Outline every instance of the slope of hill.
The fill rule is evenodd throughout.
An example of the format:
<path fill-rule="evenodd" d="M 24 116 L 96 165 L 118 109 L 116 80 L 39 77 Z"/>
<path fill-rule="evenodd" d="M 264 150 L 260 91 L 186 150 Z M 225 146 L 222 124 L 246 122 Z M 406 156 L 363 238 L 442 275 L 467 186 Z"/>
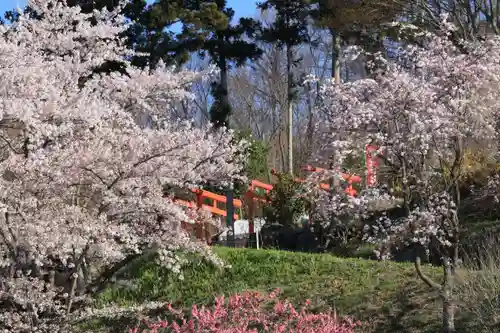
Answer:
<path fill-rule="evenodd" d="M 366 332 L 439 332 L 440 318 L 440 305 L 436 294 L 429 291 L 416 275 L 413 265 L 388 262 L 380 262 L 357 259 L 344 259 L 325 254 L 311 254 L 266 250 L 215 248 L 216 253 L 230 264 L 231 268 L 221 270 L 200 260 L 185 267 L 184 281 L 179 281 L 176 277 L 151 262 L 138 264 L 123 277 L 130 281 L 126 286 L 116 286 L 105 291 L 98 300 L 102 305 L 111 304 L 129 305 L 147 301 L 172 301 L 177 306 L 189 306 L 193 304 L 207 304 L 213 301 L 215 295 L 232 293 L 244 290 L 271 291 L 278 287 L 282 290 L 284 296 L 297 303 L 310 299 L 315 309 L 334 307 L 342 314 L 350 315 L 367 323 Z M 427 267 L 428 273 L 432 275 L 439 274 L 439 270 Z"/>

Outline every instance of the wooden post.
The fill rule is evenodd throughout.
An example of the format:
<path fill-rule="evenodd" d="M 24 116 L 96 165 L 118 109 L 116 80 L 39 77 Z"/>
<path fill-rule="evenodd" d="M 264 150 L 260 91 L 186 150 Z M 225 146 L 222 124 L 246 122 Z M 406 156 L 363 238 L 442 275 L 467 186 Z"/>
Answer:
<path fill-rule="evenodd" d="M 254 198 L 255 196 L 252 190 L 250 190 L 246 192 L 246 196 L 248 211 L 249 230 L 248 232 L 249 234 L 253 234 L 255 232 L 254 225 L 255 205 Z"/>
<path fill-rule="evenodd" d="M 234 247 L 235 245 L 235 240 L 234 219 L 234 209 L 233 194 L 232 189 L 228 189 L 226 193 L 226 213 L 227 211 L 226 217 L 227 227 L 229 227 L 232 231 L 231 235 L 228 232 L 227 242 L 229 246 Z"/>
<path fill-rule="evenodd" d="M 203 241 L 205 240 L 204 229 L 204 225 L 203 221 L 198 220 L 200 221 L 196 221 L 195 227 L 194 227 L 196 238 Z M 201 191 L 197 191 L 196 194 L 196 199 L 197 211 L 201 211 L 203 204 L 203 196 Z"/>

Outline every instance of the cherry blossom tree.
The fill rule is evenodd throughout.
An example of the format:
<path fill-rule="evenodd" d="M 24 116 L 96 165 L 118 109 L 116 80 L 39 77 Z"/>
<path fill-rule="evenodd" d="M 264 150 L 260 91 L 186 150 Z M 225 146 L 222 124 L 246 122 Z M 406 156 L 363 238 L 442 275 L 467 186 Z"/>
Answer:
<path fill-rule="evenodd" d="M 400 191 L 390 187 L 387 191 L 373 190 L 362 192 L 360 197 L 342 205 L 351 211 L 357 205 L 356 213 L 366 216 L 370 214 L 368 203 L 382 193 L 386 196 L 394 195 L 403 199 L 405 217 L 394 221 L 382 215 L 373 226 L 367 226 L 367 239 L 379 245 L 381 257 L 388 257 L 388 251 L 410 245 L 415 245 L 427 251 L 434 247 L 440 250 L 444 272 L 443 282 L 439 283 L 424 274 L 420 266 L 420 251 L 415 254 L 415 266 L 418 274 L 426 284 L 440 292 L 443 303 L 443 323 L 445 332 L 455 332 L 454 321 L 455 308 L 452 290 L 456 268 L 459 263 L 458 255 L 460 226 L 457 207 L 461 203 L 458 187 L 462 174 L 465 149 L 474 143 L 493 144 L 496 136 L 495 119 L 500 109 L 500 39 L 493 37 L 481 42 L 453 44 L 448 37 L 453 28 L 444 17 L 442 29 L 438 34 L 424 33 L 416 29 L 415 43 L 401 48 L 395 61 L 389 61 L 377 55 L 370 78 L 341 84 L 328 84 L 323 89 L 323 104 L 320 109 L 322 120 L 319 126 L 323 153 L 319 156 L 325 156 L 324 151 L 335 152 L 334 165 L 340 165 L 348 155 L 361 156 L 367 144 L 379 146 L 378 155 L 384 165 L 397 175 L 402 185 Z M 338 207 L 338 194 L 329 196 L 331 206 Z"/>
<path fill-rule="evenodd" d="M 178 272 L 181 261 L 175 250 L 181 249 L 199 252 L 219 263 L 206 246 L 190 240 L 181 228 L 181 222 L 188 220 L 190 215 L 162 193 L 162 185 L 168 183 L 188 188 L 209 181 L 225 184 L 240 177 L 245 155 L 240 153 L 245 142 L 234 145 L 231 132 L 207 127 L 195 128 L 190 121 L 174 119 L 173 111 L 178 102 L 191 98 L 186 88 L 202 73 L 171 71 L 160 64 L 154 71 L 144 71 L 132 67 L 129 62 L 131 54 L 119 36 L 126 28 L 125 19 L 115 12 L 99 11 L 83 15 L 77 7 L 69 7 L 60 0 L 30 0 L 29 5 L 41 16 L 35 20 L 21 13 L 19 20 L 10 27 L 2 26 L 0 41 L 0 136 L 1 143 L 0 182 L 0 331 L 21 332 L 69 331 L 60 321 L 61 316 L 68 313 L 87 296 L 99 290 L 121 268 L 146 252 L 155 251 L 160 263 Z M 103 71 L 109 64 L 119 64 L 120 71 Z"/>

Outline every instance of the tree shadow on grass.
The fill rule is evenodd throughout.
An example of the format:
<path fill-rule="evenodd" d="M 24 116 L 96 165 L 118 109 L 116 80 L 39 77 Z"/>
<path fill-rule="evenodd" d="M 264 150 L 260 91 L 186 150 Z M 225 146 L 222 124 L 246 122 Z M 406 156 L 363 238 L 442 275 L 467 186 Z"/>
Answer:
<path fill-rule="evenodd" d="M 121 315 L 117 315 L 112 317 L 101 317 L 75 322 L 74 329 L 75 327 L 75 332 L 84 333 L 90 332 L 95 333 L 120 333 L 129 332 L 135 328 L 138 328 L 137 332 L 143 332 L 147 327 L 144 321 L 151 322 L 156 322 L 159 317 L 162 320 L 166 320 L 170 322 L 175 319 L 165 306 L 154 309 L 145 310 L 136 312 L 125 313 Z"/>
<path fill-rule="evenodd" d="M 412 292 L 410 288 L 402 288 L 394 294 L 391 303 L 386 305 L 378 316 L 382 315 L 386 319 L 376 323 L 373 332 L 378 333 L 394 332 L 403 333 L 434 333 L 440 331 L 440 325 L 437 308 L 437 296 L 428 294 L 424 295 Z"/>
<path fill-rule="evenodd" d="M 441 316 L 441 302 L 437 293 L 419 294 L 415 293 L 403 287 L 401 290 L 394 294 L 393 302 L 384 308 L 385 320 L 378 322 L 371 332 L 376 333 L 398 332 L 399 333 L 432 333 L 441 332 L 443 328 Z M 457 311 L 455 322 L 457 332 L 470 332 L 467 317 Z M 378 316 L 382 315 L 379 312 Z"/>

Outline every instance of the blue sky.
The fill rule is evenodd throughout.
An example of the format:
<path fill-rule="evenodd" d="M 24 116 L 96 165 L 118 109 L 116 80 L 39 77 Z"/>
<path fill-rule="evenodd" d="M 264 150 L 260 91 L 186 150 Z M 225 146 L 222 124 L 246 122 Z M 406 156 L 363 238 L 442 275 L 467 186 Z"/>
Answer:
<path fill-rule="evenodd" d="M 0 0 L 0 9 L 1 17 L 7 11 L 12 9 L 18 6 L 21 8 L 25 5 L 27 1 L 25 0 Z"/>
<path fill-rule="evenodd" d="M 255 17 L 257 13 L 256 4 L 257 1 L 253 0 L 228 0 L 229 7 L 231 7 L 235 10 L 236 14 L 236 16 L 240 17 L 242 16 L 251 17 Z"/>
<path fill-rule="evenodd" d="M 229 6 L 233 8 L 236 12 L 236 16 L 240 17 L 243 16 L 247 16 L 254 17 L 256 13 L 256 0 L 228 0 Z M 18 6 L 22 8 L 27 2 L 27 0 L 0 0 L 0 12 L 2 16 L 5 11 L 12 9 Z"/>

